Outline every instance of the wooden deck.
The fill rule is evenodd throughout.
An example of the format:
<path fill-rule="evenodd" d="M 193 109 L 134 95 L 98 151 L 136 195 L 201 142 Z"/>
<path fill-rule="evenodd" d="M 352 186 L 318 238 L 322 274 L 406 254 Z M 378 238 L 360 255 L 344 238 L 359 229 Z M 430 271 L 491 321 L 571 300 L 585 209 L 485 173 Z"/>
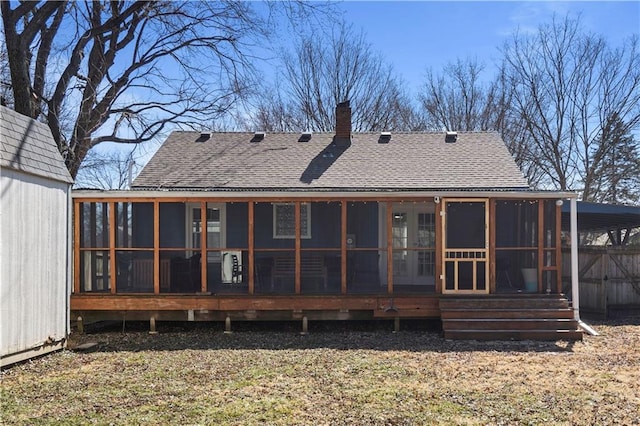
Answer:
<path fill-rule="evenodd" d="M 505 340 L 582 340 L 582 333 L 578 329 L 572 309 L 564 295 L 516 294 L 498 294 L 474 296 L 430 295 L 253 295 L 188 295 L 184 294 L 142 295 L 81 294 L 71 296 L 71 318 L 81 317 L 87 321 L 102 320 L 202 321 L 223 321 L 227 319 L 248 321 L 259 320 L 297 320 L 305 318 L 312 320 L 424 319 L 428 318 L 441 319 L 445 339 Z"/>
<path fill-rule="evenodd" d="M 376 295 L 252 295 L 180 295 L 176 294 L 156 295 L 152 294 L 142 295 L 81 294 L 71 296 L 71 311 L 72 319 L 80 316 L 86 319 L 106 320 L 127 318 L 141 320 L 148 320 L 152 317 L 158 320 L 195 321 L 210 321 L 223 320 L 227 317 L 238 319 L 285 320 L 302 318 L 336 320 L 387 318 L 440 318 L 440 312 L 437 295 L 412 295 L 398 296 Z"/>

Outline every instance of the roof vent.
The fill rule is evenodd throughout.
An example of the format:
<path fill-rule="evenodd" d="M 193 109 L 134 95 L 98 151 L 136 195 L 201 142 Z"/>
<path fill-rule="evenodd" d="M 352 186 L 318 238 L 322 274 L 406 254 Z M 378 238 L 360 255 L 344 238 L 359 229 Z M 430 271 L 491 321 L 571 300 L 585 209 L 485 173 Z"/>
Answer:
<path fill-rule="evenodd" d="M 266 133 L 263 131 L 257 131 L 256 133 L 255 131 L 253 138 L 249 141 L 252 142 L 260 142 L 263 140 L 264 140 Z"/>
<path fill-rule="evenodd" d="M 378 141 L 378 143 L 385 144 L 390 142 L 391 138 L 391 132 L 381 132 Z"/>
<path fill-rule="evenodd" d="M 201 132 L 199 137 L 197 138 L 195 142 L 204 142 L 210 139 L 212 135 L 212 133 L 210 132 Z"/>
<path fill-rule="evenodd" d="M 457 136 L 458 136 L 457 132 L 453 131 L 447 131 L 445 137 L 445 142 L 448 143 L 455 143 L 457 140 Z"/>
<path fill-rule="evenodd" d="M 312 136 L 312 132 L 310 131 L 306 131 L 304 132 L 303 132 L 298 140 L 298 142 L 308 142 L 311 140 Z"/>

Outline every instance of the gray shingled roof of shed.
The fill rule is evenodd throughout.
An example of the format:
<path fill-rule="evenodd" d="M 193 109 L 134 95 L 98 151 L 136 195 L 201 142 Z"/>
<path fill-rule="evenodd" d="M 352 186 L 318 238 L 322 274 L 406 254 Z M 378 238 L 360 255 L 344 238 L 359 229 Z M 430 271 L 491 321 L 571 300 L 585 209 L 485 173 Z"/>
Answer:
<path fill-rule="evenodd" d="M 458 190 L 529 190 L 527 182 L 498 134 L 487 132 L 459 132 L 456 143 L 445 143 L 445 133 L 393 133 L 388 143 L 379 143 L 380 133 L 354 133 L 349 147 L 341 148 L 332 143 L 333 133 L 314 133 L 309 142 L 299 142 L 301 134 L 285 133 L 268 133 L 261 142 L 251 142 L 254 133 L 214 133 L 204 142 L 198 132 L 176 131 L 171 134 L 131 185 L 136 189 L 182 189 L 217 191 L 267 190 L 288 191 L 325 191 L 330 190 L 365 191 Z"/>
<path fill-rule="evenodd" d="M 20 114 L 6 107 L 0 106 L 0 117 L 1 167 L 15 170 L 72 184 L 73 181 L 56 146 L 48 126 L 35 120 Z"/>

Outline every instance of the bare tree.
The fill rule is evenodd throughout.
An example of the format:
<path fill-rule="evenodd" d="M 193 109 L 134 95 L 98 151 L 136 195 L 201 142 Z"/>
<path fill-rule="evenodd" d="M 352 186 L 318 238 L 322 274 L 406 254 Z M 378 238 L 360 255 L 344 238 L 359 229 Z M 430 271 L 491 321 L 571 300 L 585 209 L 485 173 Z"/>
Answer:
<path fill-rule="evenodd" d="M 375 54 L 362 33 L 357 34 L 349 27 L 342 24 L 326 38 L 316 33 L 303 35 L 298 42 L 294 52 L 286 53 L 283 58 L 282 74 L 276 87 L 263 92 L 273 94 L 260 103 L 254 118 L 255 126 L 268 130 L 280 130 L 285 131 L 298 130 L 333 131 L 335 124 L 335 105 L 345 100 L 351 100 L 352 109 L 352 124 L 354 131 L 407 130 L 421 126 L 422 124 L 412 107 L 408 96 L 404 93 L 401 82 L 392 69 L 379 55 Z"/>
<path fill-rule="evenodd" d="M 454 131 L 495 131 L 500 133 L 506 145 L 532 186 L 537 186 L 543 175 L 537 167 L 535 160 L 537 156 L 536 149 L 527 143 L 525 125 L 519 113 L 511 107 L 513 92 L 503 68 L 499 68 L 497 73 L 491 80 L 483 81 L 482 74 L 485 66 L 472 57 L 464 60 L 459 59 L 445 65 L 441 72 L 434 72 L 432 68 L 427 70 L 425 84 L 419 96 L 428 128 L 435 131 L 447 130 Z"/>
<path fill-rule="evenodd" d="M 85 189 L 128 189 L 132 179 L 137 174 L 139 164 L 136 160 L 136 148 L 126 151 L 116 150 L 111 150 L 105 153 L 99 153 L 95 151 L 90 151 L 83 161 L 75 180 L 75 187 Z"/>
<path fill-rule="evenodd" d="M 517 34 L 504 46 L 504 73 L 512 89 L 511 116 L 519 118 L 524 127 L 520 133 L 532 154 L 531 159 L 540 174 L 539 186 L 564 190 L 580 190 L 584 200 L 597 200 L 592 190 L 603 185 L 600 172 L 612 146 L 611 120 L 615 113 L 623 126 L 616 132 L 624 134 L 637 129 L 640 123 L 640 60 L 637 37 L 632 38 L 620 49 L 610 49 L 603 38 L 583 33 L 579 21 L 566 18 L 540 27 L 537 33 L 532 36 Z"/>
<path fill-rule="evenodd" d="M 87 2 L 48 1 L 18 2 L 3 1 L 1 6 L 15 110 L 23 114 L 46 121 L 72 175 L 76 176 L 82 162 L 91 148 L 103 142 L 138 143 L 153 139 L 169 126 L 190 126 L 211 120 L 227 111 L 254 86 L 251 49 L 266 37 L 266 23 L 255 14 L 251 3 L 232 1 L 200 2 L 140 1 L 105 1 Z M 300 2 L 290 7 L 308 7 Z"/>
<path fill-rule="evenodd" d="M 418 95 L 424 108 L 429 127 L 435 130 L 442 130 L 481 131 L 492 130 L 499 131 L 503 125 L 504 115 L 505 93 L 499 79 L 491 83 L 482 83 L 482 74 L 485 66 L 475 59 L 458 60 L 454 63 L 450 63 L 445 66 L 441 73 L 436 73 L 431 69 L 427 70 L 424 91 Z"/>

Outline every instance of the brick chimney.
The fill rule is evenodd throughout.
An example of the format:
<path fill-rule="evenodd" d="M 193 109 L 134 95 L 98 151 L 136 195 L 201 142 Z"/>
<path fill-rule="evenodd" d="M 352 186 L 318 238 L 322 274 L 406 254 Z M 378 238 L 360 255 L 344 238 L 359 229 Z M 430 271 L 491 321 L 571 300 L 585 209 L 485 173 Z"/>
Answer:
<path fill-rule="evenodd" d="M 349 100 L 339 103 L 336 107 L 335 113 L 336 119 L 336 125 L 334 141 L 335 145 L 346 146 L 350 145 L 351 139 L 351 109 Z"/>

